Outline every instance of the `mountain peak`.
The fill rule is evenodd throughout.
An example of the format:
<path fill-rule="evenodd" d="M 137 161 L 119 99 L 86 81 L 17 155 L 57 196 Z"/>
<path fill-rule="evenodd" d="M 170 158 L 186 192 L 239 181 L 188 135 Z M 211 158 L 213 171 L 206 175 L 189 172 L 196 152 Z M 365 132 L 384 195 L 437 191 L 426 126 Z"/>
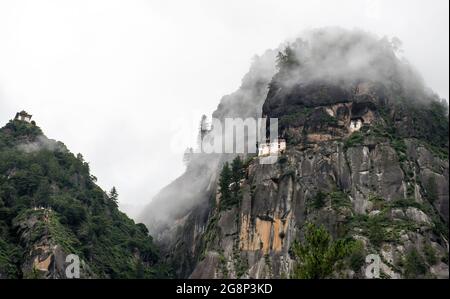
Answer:
<path fill-rule="evenodd" d="M 80 155 L 74 156 L 62 143 L 48 139 L 36 125 L 27 120 L 18 119 L 10 121 L 0 132 L 0 278 L 66 278 L 66 258 L 76 256 L 81 263 L 80 278 L 135 278 L 154 277 L 163 271 L 156 271 L 158 257 L 158 253 L 146 228 L 137 224 L 117 209 L 117 191 L 113 197 L 97 186 L 88 165 Z"/>
<path fill-rule="evenodd" d="M 279 136 L 287 141 L 286 149 L 278 155 L 274 164 L 261 164 L 257 155 L 223 155 L 190 165 L 182 176 L 164 189 L 147 208 L 143 217 L 150 225 L 157 218 L 157 225 L 151 225 L 168 263 L 172 265 L 177 276 L 195 278 L 365 278 L 364 261 L 368 253 L 379 257 L 382 278 L 401 278 L 448 277 L 448 196 L 448 109 L 446 103 L 426 88 L 421 78 L 410 65 L 400 58 L 398 42 L 356 30 L 328 28 L 312 31 L 291 43 L 280 47 L 278 56 L 272 54 L 275 72 L 261 81 L 246 75 L 247 84 L 223 99 L 214 115 L 222 117 L 249 117 L 248 111 L 262 111 L 263 118 L 278 118 Z M 268 88 L 260 89 L 262 81 Z"/>

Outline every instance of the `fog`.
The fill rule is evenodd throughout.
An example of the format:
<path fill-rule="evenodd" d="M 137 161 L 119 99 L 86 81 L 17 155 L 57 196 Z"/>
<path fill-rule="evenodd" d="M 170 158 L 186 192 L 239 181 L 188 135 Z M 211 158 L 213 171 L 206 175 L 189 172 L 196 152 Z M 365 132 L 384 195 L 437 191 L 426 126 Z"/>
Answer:
<path fill-rule="evenodd" d="M 292 70 L 285 70 L 276 81 L 287 87 L 291 87 L 295 85 L 312 83 L 316 81 L 327 82 L 337 85 L 346 85 L 351 88 L 357 82 L 375 82 L 383 85 L 389 89 L 402 90 L 410 101 L 422 101 L 429 100 L 432 90 L 426 87 L 422 77 L 411 63 L 404 57 L 401 40 L 396 37 L 392 38 L 380 37 L 374 34 L 357 29 L 349 30 L 336 27 L 327 27 L 305 31 L 296 39 L 281 46 L 281 53 L 293 66 Z"/>
<path fill-rule="evenodd" d="M 50 138 L 63 141 L 71 151 L 82 153 L 104 190 L 116 186 L 120 194 L 119 202 L 122 209 L 134 216 L 161 188 L 184 172 L 182 160 L 184 145 L 180 145 L 177 151 L 170 149 L 169 143 L 180 129 L 192 128 L 193 133 L 185 143 L 195 145 L 196 127 L 201 114 L 211 114 L 223 96 L 237 90 L 255 55 L 261 55 L 268 49 L 274 49 L 285 40 L 291 40 L 307 29 L 331 26 L 369 31 L 379 36 L 398 37 L 402 42 L 403 55 L 422 76 L 425 84 L 442 97 L 448 98 L 449 65 L 448 0 L 344 1 L 285 1 L 252 0 L 202 1 L 198 0 L 124 1 L 111 0 L 97 1 L 18 1 L 0 1 L 0 122 L 5 123 L 23 108 L 34 115 L 34 119 Z"/>
<path fill-rule="evenodd" d="M 249 71 L 243 78 L 240 88 L 231 94 L 223 97 L 213 115 L 214 119 L 211 130 L 202 137 L 203 143 L 201 148 L 206 154 L 201 154 L 199 145 L 190 156 L 186 173 L 162 190 L 143 211 L 137 219 L 145 223 L 154 237 L 163 243 L 171 240 L 175 227 L 184 223 L 180 220 L 204 210 L 208 211 L 208 207 L 216 191 L 214 188 L 220 168 L 226 160 L 230 162 L 236 155 L 244 153 L 245 146 L 249 153 L 254 153 L 257 135 L 256 125 L 249 125 L 244 133 L 244 123 L 235 122 L 236 136 L 233 136 L 233 128 L 225 134 L 225 127 L 230 118 L 251 119 L 259 118 L 267 112 L 262 110 L 269 91 L 271 95 L 271 103 L 279 101 L 282 103 L 290 98 L 291 92 L 300 86 L 304 86 L 324 83 L 353 90 L 359 83 L 372 84 L 380 87 L 393 97 L 388 100 L 395 101 L 399 95 L 412 102 L 428 102 L 432 100 L 439 100 L 431 90 L 427 89 L 421 76 L 402 55 L 401 41 L 397 38 L 390 39 L 357 29 L 350 30 L 337 27 L 325 27 L 304 31 L 295 38 L 282 43 L 275 49 L 266 51 L 263 56 L 255 58 Z M 229 152 L 222 143 L 229 141 Z M 311 105 L 320 105 L 311 98 Z M 261 135 L 259 141 L 264 141 L 266 136 Z M 231 132 L 229 136 L 236 139 L 230 140 L 226 136 Z M 274 131 L 278 134 L 278 125 Z M 261 133 L 269 131 L 263 128 Z M 213 152 L 222 154 L 209 155 Z"/>
<path fill-rule="evenodd" d="M 188 216 L 194 209 L 197 216 L 208 212 L 211 197 L 216 191 L 217 174 L 225 161 L 231 162 L 238 152 L 238 143 L 245 151 L 245 145 L 250 144 L 250 140 L 256 141 L 258 133 L 256 129 L 244 131 L 243 125 L 240 131 L 236 126 L 236 132 L 243 133 L 235 135 L 229 131 L 231 137 L 228 141 L 231 148 L 235 147 L 236 151 L 231 153 L 225 151 L 224 140 L 226 119 L 252 119 L 259 118 L 262 112 L 262 108 L 268 92 L 268 86 L 276 72 L 276 56 L 279 50 L 268 50 L 263 55 L 255 57 L 249 70 L 243 78 L 239 89 L 232 93 L 223 97 L 213 114 L 213 122 L 205 127 L 210 127 L 198 141 L 198 144 L 192 147 L 192 152 L 186 162 L 186 170 L 181 176 L 164 188 L 144 208 L 136 217 L 137 221 L 146 224 L 152 236 L 163 243 L 170 242 L 173 236 L 174 228 L 179 225 L 183 225 L 183 221 L 178 221 Z M 250 145 L 247 149 L 251 152 Z"/>
<path fill-rule="evenodd" d="M 17 149 L 26 153 L 32 153 L 37 152 L 42 150 L 51 151 L 66 151 L 65 147 L 63 146 L 59 143 L 53 140 L 45 138 L 44 136 L 38 136 L 35 141 L 31 142 L 27 142 L 21 143 L 17 145 Z"/>

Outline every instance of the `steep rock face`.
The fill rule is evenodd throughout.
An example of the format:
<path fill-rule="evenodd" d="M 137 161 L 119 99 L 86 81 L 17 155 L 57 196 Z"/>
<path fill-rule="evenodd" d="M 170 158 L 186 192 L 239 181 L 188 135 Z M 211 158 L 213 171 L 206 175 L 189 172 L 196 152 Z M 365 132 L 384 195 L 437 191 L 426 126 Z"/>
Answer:
<path fill-rule="evenodd" d="M 220 194 L 217 190 L 208 206 L 212 208 L 207 223 L 193 219 L 197 233 L 195 239 L 183 239 L 197 249 L 191 251 L 191 257 L 198 258 L 198 263 L 191 272 L 190 278 L 230 277 L 235 278 L 277 278 L 290 277 L 296 262 L 291 253 L 294 240 L 301 240 L 305 223 L 310 222 L 325 226 L 335 239 L 350 238 L 363 241 L 366 254 L 378 254 L 382 259 L 381 271 L 387 278 L 421 277 L 448 277 L 448 198 L 448 159 L 433 147 L 428 140 L 415 138 L 411 133 L 398 134 L 388 133 L 396 113 L 396 105 L 381 104 L 375 91 L 368 102 L 348 101 L 309 108 L 305 115 L 305 123 L 298 122 L 298 117 L 281 129 L 282 136 L 287 138 L 289 144 L 288 149 L 274 165 L 259 165 L 259 158 L 251 157 L 246 169 L 246 177 L 240 188 L 242 198 L 239 204 L 227 210 L 220 210 Z M 415 274 L 406 264 L 411 263 L 410 252 L 416 252 L 424 259 L 421 272 Z M 364 278 L 364 268 L 347 269 L 333 275 L 337 277 Z M 323 194 L 324 202 L 317 206 L 317 194 Z M 400 120 L 394 124 L 398 129 L 405 126 Z M 203 235 L 198 246 L 199 234 Z M 266 114 L 272 117 L 270 108 Z"/>
<path fill-rule="evenodd" d="M 370 84 L 359 84 L 352 90 L 359 90 L 365 85 L 364 101 L 360 99 L 361 93 L 353 96 L 350 90 L 347 94 L 351 97 L 331 104 L 304 108 L 298 114 L 295 109 L 284 108 L 288 115 L 282 115 L 275 109 L 276 116 L 281 118 L 280 134 L 288 140 L 288 150 L 274 165 L 259 165 L 259 158 L 251 157 L 246 169 L 246 177 L 240 188 L 242 198 L 239 204 L 225 211 L 220 208 L 221 194 L 218 190 L 207 205 L 211 210 L 207 223 L 191 218 L 191 226 L 196 227 L 196 237 L 185 235 L 184 241 L 192 244 L 191 258 L 197 258 L 198 262 L 189 278 L 253 278 L 290 277 L 296 262 L 291 253 L 293 242 L 301 239 L 305 223 L 310 222 L 325 226 L 334 238 L 350 238 L 363 241 L 365 252 L 379 254 L 382 258 L 381 270 L 385 277 L 394 278 L 420 276 L 448 278 L 448 216 L 448 158 L 431 145 L 429 140 L 415 137 L 415 131 L 401 129 L 406 127 L 402 121 L 397 119 L 397 106 L 375 90 L 370 90 Z M 404 264 L 408 262 L 408 253 L 417 251 L 421 257 L 426 255 L 431 260 L 423 263 L 424 270 L 420 273 L 414 273 Z M 364 278 L 364 269 L 358 268 L 335 273 L 335 277 Z M 267 116 L 275 117 L 268 105 L 269 97 L 263 109 Z M 318 206 L 315 202 L 320 193 L 325 197 L 324 203 Z M 408 122 L 412 114 L 406 114 L 402 120 Z M 449 143 L 444 134 L 441 141 L 444 145 Z M 374 234 L 377 229 L 382 235 Z"/>
<path fill-rule="evenodd" d="M 73 247 L 77 245 L 76 238 L 71 231 L 66 229 L 59 221 L 55 212 L 50 209 L 38 208 L 24 212 L 14 220 L 14 229 L 18 232 L 20 241 L 25 250 L 24 257 L 21 267 L 21 272 L 25 278 L 66 279 L 66 267 L 72 260 L 65 262 L 68 255 L 76 253 L 78 251 Z M 95 274 L 84 263 L 80 265 L 80 278 L 95 278 Z"/>
<path fill-rule="evenodd" d="M 189 255 L 193 271 L 182 271 L 192 278 L 281 278 L 290 277 L 296 261 L 291 254 L 292 243 L 302 237 L 304 224 L 309 222 L 324 225 L 334 238 L 350 238 L 363 241 L 365 252 L 379 254 L 382 258 L 382 272 L 385 277 L 396 278 L 409 277 L 413 275 L 444 278 L 448 276 L 448 218 L 448 159 L 442 159 L 439 154 L 432 152 L 427 142 L 416 138 L 393 137 L 386 133 L 388 123 L 395 112 L 387 110 L 387 115 L 380 113 L 379 103 L 375 105 L 345 101 L 327 106 L 311 107 L 306 117 L 306 126 L 295 121 L 281 131 L 289 142 L 288 150 L 274 165 L 259 165 L 259 158 L 251 157 L 245 169 L 246 177 L 240 188 L 242 198 L 239 204 L 225 211 L 220 208 L 221 193 L 216 189 L 212 195 L 201 217 L 196 217 L 194 213 L 183 219 L 182 243 L 191 248 Z M 425 264 L 426 272 L 413 274 L 405 265 L 405 258 L 411 251 L 418 251 L 421 256 L 434 256 Z M 334 273 L 336 277 L 364 278 L 363 268 Z M 320 112 L 336 119 L 327 121 L 314 122 Z M 324 204 L 317 206 L 315 202 L 319 193 L 325 196 Z M 176 250 L 170 253 L 179 258 L 187 255 Z M 289 134 L 293 131 L 298 133 L 294 142 Z M 361 125 L 353 125 L 355 119 L 361 120 Z M 374 235 L 374 229 L 382 232 L 381 236 Z M 331 128 L 326 125 L 330 122 L 334 124 Z"/>
<path fill-rule="evenodd" d="M 165 256 L 167 263 L 173 267 L 176 277 L 188 277 L 198 262 L 198 251 L 202 244 L 201 239 L 212 210 L 211 204 L 216 193 L 216 185 L 221 164 L 233 158 L 234 154 L 196 154 L 186 169 L 185 173 L 158 193 L 140 215 L 139 220 L 146 224 Z M 275 51 L 269 50 L 260 57 L 256 57 L 248 73 L 244 76 L 240 88 L 235 92 L 222 98 L 216 110 L 213 114 L 214 118 L 222 120 L 226 118 L 245 118 L 260 116 L 262 107 L 268 92 L 267 86 L 275 72 Z"/>
<path fill-rule="evenodd" d="M 214 242 L 209 243 L 206 258 L 199 263 L 190 277 L 195 278 L 218 277 L 250 277 L 254 278 L 289 277 L 294 261 L 289 253 L 292 243 L 300 233 L 305 222 L 312 222 L 325 225 L 335 238 L 341 238 L 348 235 L 365 240 L 368 252 L 383 254 L 384 248 L 391 248 L 392 254 L 398 256 L 398 264 L 406 250 L 416 247 L 433 246 L 440 261 L 448 252 L 447 235 L 439 229 L 443 224 L 423 195 L 427 190 L 408 179 L 401 169 L 394 149 L 388 145 L 376 145 L 373 151 L 369 152 L 368 146 L 362 145 L 345 151 L 342 144 L 331 142 L 320 147 L 303 150 L 292 148 L 282 158 L 285 162 L 272 165 L 259 165 L 257 158 L 248 167 L 248 176 L 242 186 L 242 201 L 239 206 L 224 212 L 219 212 L 214 216 L 219 218 L 213 231 Z M 374 229 L 389 229 L 392 236 L 382 240 L 380 245 L 374 245 L 370 240 L 370 229 L 360 219 L 361 214 L 365 222 L 372 217 L 379 217 L 380 221 Z M 393 278 L 402 277 L 404 270 L 392 261 L 383 261 L 387 264 L 385 274 Z M 328 195 L 325 205 L 319 209 L 310 207 L 319 190 Z M 448 163 L 441 161 L 446 167 L 433 175 L 444 176 L 448 171 Z M 383 164 L 375 162 L 381 160 L 379 154 L 390 154 Z M 413 189 L 416 193 L 408 198 L 407 188 Z M 448 190 L 443 190 L 445 198 L 444 202 L 448 205 Z M 418 169 L 414 176 L 421 176 L 423 169 Z M 354 273 L 352 277 L 362 277 L 363 273 Z M 444 267 L 448 273 L 448 266 L 438 263 L 439 267 Z M 375 164 L 371 170 L 371 164 Z"/>
<path fill-rule="evenodd" d="M 208 192 L 178 219 L 164 253 L 177 269 L 178 261 L 186 261 L 176 274 L 181 277 L 200 278 L 281 278 L 295 277 L 295 268 L 303 262 L 293 253 L 294 243 L 305 243 L 307 224 L 323 225 L 335 240 L 354 240 L 363 245 L 359 255 L 345 260 L 328 276 L 339 278 L 365 278 L 364 257 L 369 254 L 377 254 L 381 260 L 381 274 L 383 278 L 448 277 L 448 111 L 438 98 L 427 91 L 418 78 L 411 74 L 409 67 L 402 64 L 385 41 L 378 41 L 359 33 L 332 34 L 320 32 L 309 43 L 297 42 L 278 56 L 279 72 L 272 78 L 262 109 L 263 116 L 279 119 L 279 133 L 287 142 L 287 149 L 274 164 L 260 165 L 260 158 L 250 155 L 243 155 L 245 176 L 239 183 L 237 200 L 230 204 L 222 199 L 219 171 L 223 163 L 233 158 L 222 156 L 213 175 L 208 173 Z M 361 48 L 368 51 L 367 64 L 361 64 L 358 54 Z"/>

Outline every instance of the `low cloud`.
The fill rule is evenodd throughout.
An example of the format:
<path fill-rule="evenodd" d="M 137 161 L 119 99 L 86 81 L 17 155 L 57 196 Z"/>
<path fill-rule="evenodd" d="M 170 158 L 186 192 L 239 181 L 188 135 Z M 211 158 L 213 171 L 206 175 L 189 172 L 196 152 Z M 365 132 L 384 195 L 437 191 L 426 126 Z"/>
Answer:
<path fill-rule="evenodd" d="M 299 66 L 278 75 L 278 82 L 285 87 L 290 87 L 300 84 L 306 84 L 317 81 L 326 82 L 338 85 L 350 86 L 359 81 L 367 81 L 376 82 L 385 86 L 390 90 L 401 90 L 405 96 L 418 100 L 428 97 L 433 92 L 426 87 L 423 79 L 416 70 L 402 55 L 402 44 L 399 38 L 380 37 L 374 34 L 357 29 L 350 30 L 334 27 L 325 28 L 306 31 L 295 40 L 285 44 L 285 49 L 289 48 L 294 53 L 296 62 Z"/>
<path fill-rule="evenodd" d="M 44 136 L 38 136 L 35 141 L 22 143 L 18 145 L 17 144 L 17 149 L 20 151 L 27 153 L 34 153 L 42 150 L 53 151 L 65 151 L 67 150 L 65 146 L 59 142 L 49 139 Z"/>

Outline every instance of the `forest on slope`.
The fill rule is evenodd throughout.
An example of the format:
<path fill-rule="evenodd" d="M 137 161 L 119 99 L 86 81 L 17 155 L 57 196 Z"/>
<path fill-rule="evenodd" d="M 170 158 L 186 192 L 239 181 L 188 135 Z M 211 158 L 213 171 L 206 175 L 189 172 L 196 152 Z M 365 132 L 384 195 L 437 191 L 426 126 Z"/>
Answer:
<path fill-rule="evenodd" d="M 89 166 L 81 154 L 75 155 L 70 152 L 63 143 L 48 139 L 34 122 L 12 120 L 0 130 L 0 278 L 65 278 L 66 257 L 71 254 L 77 255 L 81 262 L 81 278 L 153 278 L 167 275 L 165 268 L 158 264 L 159 254 L 144 224 L 137 224 L 118 209 L 118 194 L 115 188 L 107 193 L 96 184 L 96 179 L 90 172 Z"/>

